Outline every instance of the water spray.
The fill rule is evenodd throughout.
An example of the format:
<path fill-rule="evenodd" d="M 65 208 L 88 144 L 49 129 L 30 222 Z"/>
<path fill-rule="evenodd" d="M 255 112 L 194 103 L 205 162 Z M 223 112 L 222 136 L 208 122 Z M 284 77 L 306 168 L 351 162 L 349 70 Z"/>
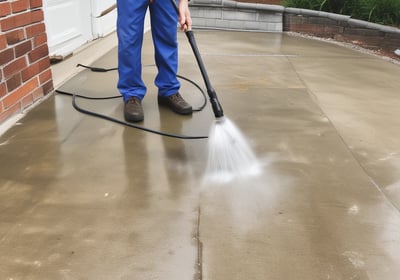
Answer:
<path fill-rule="evenodd" d="M 218 99 L 216 92 L 212 86 L 197 45 L 193 31 L 190 29 L 186 29 L 185 32 L 197 62 L 206 87 L 213 112 L 216 118 L 210 131 L 208 147 L 208 163 L 205 177 L 205 181 L 217 181 L 224 182 L 229 181 L 235 177 L 244 177 L 257 174 L 261 171 L 260 165 L 252 150 L 248 144 L 245 138 L 236 126 L 228 119 L 224 115 L 222 107 Z M 178 14 L 179 16 L 179 9 L 175 0 L 170 0 Z"/>

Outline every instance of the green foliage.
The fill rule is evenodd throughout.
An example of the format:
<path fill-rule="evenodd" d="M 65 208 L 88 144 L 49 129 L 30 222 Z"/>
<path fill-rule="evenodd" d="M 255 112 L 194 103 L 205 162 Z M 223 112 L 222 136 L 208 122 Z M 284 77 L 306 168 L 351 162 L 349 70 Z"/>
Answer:
<path fill-rule="evenodd" d="M 341 14 L 349 15 L 355 18 L 382 24 L 395 25 L 400 25 L 400 0 L 284 0 L 283 4 L 288 7 L 292 7 L 324 11 Z"/>
<path fill-rule="evenodd" d="M 318 0 L 284 0 L 283 4 L 287 7 L 291 7 L 302 8 L 307 9 L 318 10 L 320 6 L 322 1 Z"/>

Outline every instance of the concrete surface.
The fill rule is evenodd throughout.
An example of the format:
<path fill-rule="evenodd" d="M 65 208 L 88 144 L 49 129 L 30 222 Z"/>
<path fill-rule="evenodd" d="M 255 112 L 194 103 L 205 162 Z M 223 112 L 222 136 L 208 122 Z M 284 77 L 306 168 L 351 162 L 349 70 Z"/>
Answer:
<path fill-rule="evenodd" d="M 78 113 L 71 106 L 71 97 L 55 95 L 30 112 L 0 138 L 0 279 L 174 279 L 253 280 L 322 279 L 397 280 L 400 274 L 400 152 L 399 109 L 400 66 L 370 55 L 357 52 L 334 44 L 281 34 L 214 31 L 198 31 L 196 37 L 211 79 L 227 116 L 239 126 L 263 164 L 263 174 L 223 184 L 202 184 L 207 155 L 207 140 L 180 140 L 154 135 Z M 145 119 L 143 126 L 188 135 L 206 135 L 214 121 L 209 107 L 193 116 L 179 116 L 157 106 L 155 88 L 152 84 L 156 70 L 152 65 L 142 70 L 149 91 L 144 101 Z M 116 95 L 117 72 L 93 73 L 85 70 L 65 83 L 61 89 L 92 96 Z M 201 77 L 185 37 L 180 33 L 180 73 L 200 83 Z M 122 119 L 122 103 L 119 99 L 104 101 L 77 100 L 82 107 Z M 182 92 L 194 106 L 201 104 L 201 97 L 193 86 L 183 81 Z M 115 48 L 96 62 L 94 66 L 113 67 L 117 65 Z M 153 55 L 150 34 L 146 34 L 143 64 L 153 65 Z"/>

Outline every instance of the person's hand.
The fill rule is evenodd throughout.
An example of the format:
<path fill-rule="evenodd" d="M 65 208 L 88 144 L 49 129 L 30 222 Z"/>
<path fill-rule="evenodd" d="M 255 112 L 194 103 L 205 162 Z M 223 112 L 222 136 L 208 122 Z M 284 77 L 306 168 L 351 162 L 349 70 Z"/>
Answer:
<path fill-rule="evenodd" d="M 181 30 L 185 31 L 187 30 L 191 30 L 192 21 L 191 18 L 190 11 L 188 5 L 188 0 L 179 0 L 178 9 L 179 7 L 179 22 Z M 151 1 L 155 1 L 153 0 L 148 0 Z"/>

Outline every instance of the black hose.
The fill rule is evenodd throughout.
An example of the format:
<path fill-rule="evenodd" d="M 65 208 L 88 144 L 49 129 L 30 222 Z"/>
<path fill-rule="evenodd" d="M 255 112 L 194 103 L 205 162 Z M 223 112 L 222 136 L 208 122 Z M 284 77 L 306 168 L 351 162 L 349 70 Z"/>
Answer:
<path fill-rule="evenodd" d="M 192 136 L 176 134 L 159 131 L 151 129 L 138 125 L 131 123 L 126 122 L 109 116 L 98 113 L 84 109 L 77 104 L 76 99 L 79 98 L 94 100 L 98 100 L 120 98 L 121 96 L 100 97 L 94 98 L 96 97 L 90 97 L 59 90 L 58 89 L 54 91 L 59 94 L 65 95 L 72 96 L 72 105 L 74 109 L 81 113 L 99 118 L 113 122 L 119 124 L 130 127 L 148 132 L 159 135 L 169 137 L 181 139 L 205 139 L 209 136 Z"/>
<path fill-rule="evenodd" d="M 99 118 L 123 125 L 155 134 L 163 136 L 181 139 L 205 139 L 209 136 L 192 136 L 176 134 L 150 129 L 142 126 L 127 122 L 105 115 L 84 109 L 77 104 L 76 99 L 79 98 L 91 100 L 106 100 L 119 98 L 123 97 L 121 95 L 101 97 L 91 97 L 83 95 L 73 93 L 56 89 L 55 92 L 59 94 L 70 96 L 72 97 L 72 105 L 74 109 L 81 113 Z M 182 79 L 190 83 L 199 89 L 203 96 L 203 104 L 198 108 L 192 111 L 198 112 L 203 110 L 207 104 L 207 100 L 206 95 L 199 85 L 193 81 L 183 76 L 177 75 L 177 77 Z M 94 72 L 107 72 L 117 70 L 117 68 L 103 68 L 81 65 L 83 64 L 78 64 L 77 67 L 83 67 L 89 69 Z"/>
<path fill-rule="evenodd" d="M 192 110 L 194 112 L 199 112 L 203 110 L 206 107 L 207 103 L 207 97 L 205 92 L 197 83 L 190 79 L 184 76 L 177 74 L 177 78 L 184 80 L 188 82 L 197 88 L 202 95 L 203 97 L 203 102 L 201 106 Z M 78 67 L 82 67 L 90 70 L 93 72 L 105 73 L 106 72 L 115 71 L 119 69 L 117 68 L 106 68 L 89 66 L 81 64 L 77 64 L 76 66 Z M 78 97 L 89 99 L 109 99 L 121 97 L 120 95 L 114 97 L 100 98 L 86 98 L 85 96 L 75 95 Z M 144 67 L 149 67 L 155 65 L 144 65 Z"/>
<path fill-rule="evenodd" d="M 118 69 L 119 68 L 103 68 L 88 66 L 80 64 L 77 64 L 77 67 L 82 67 L 88 69 L 89 69 L 94 72 L 105 72 L 114 71 Z"/>

